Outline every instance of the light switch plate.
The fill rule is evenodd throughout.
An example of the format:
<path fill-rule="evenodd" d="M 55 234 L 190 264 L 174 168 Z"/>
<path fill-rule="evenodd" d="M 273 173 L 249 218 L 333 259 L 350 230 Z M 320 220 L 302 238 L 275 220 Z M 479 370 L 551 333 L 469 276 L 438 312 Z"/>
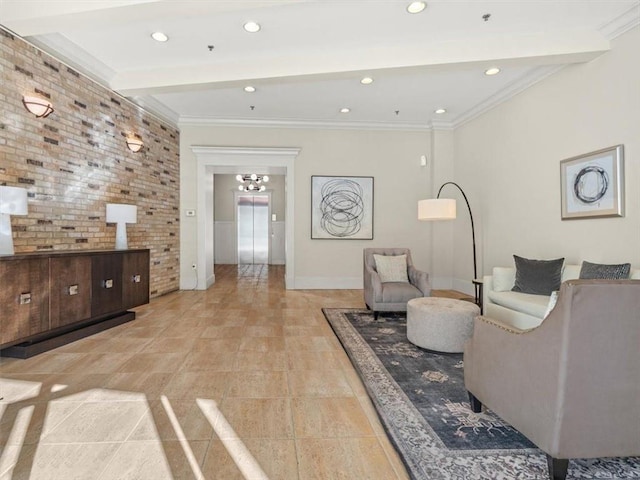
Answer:
<path fill-rule="evenodd" d="M 195 217 L 196 215 L 196 210 L 192 209 L 190 209 L 185 211 L 185 215 L 188 217 Z"/>

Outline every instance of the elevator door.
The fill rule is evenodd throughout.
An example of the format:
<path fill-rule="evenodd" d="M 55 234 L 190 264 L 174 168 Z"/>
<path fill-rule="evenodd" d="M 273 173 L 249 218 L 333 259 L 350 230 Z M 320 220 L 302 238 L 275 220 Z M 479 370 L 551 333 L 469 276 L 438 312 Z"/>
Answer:
<path fill-rule="evenodd" d="M 237 200 L 238 255 L 238 264 L 269 264 L 269 195 L 238 195 Z"/>

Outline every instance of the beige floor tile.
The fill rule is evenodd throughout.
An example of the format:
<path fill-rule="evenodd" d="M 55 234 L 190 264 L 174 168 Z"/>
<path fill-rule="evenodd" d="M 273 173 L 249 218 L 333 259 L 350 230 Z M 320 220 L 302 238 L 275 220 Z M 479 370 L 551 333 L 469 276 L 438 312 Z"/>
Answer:
<path fill-rule="evenodd" d="M 225 394 L 231 382 L 232 374 L 228 372 L 205 371 L 201 372 L 190 372 L 182 371 L 173 376 L 171 380 L 165 388 L 163 394 L 172 399 L 176 398 L 189 399 L 195 399 L 199 398 L 219 401 Z"/>
<path fill-rule="evenodd" d="M 205 325 L 194 327 L 188 327 L 179 322 L 169 327 L 165 328 L 162 332 L 162 337 L 181 337 L 200 338 L 207 327 L 207 325 Z"/>
<path fill-rule="evenodd" d="M 222 403 L 220 411 L 235 432 L 234 436 L 238 436 L 243 439 L 252 438 L 267 438 L 271 439 L 280 438 L 293 438 L 292 417 L 291 413 L 290 400 L 286 398 L 271 398 L 257 399 L 235 398 L 226 398 Z M 221 434 L 226 437 L 226 432 L 216 432 L 217 436 Z"/>
<path fill-rule="evenodd" d="M 299 468 L 299 480 L 332 479 L 346 479 L 388 480 L 398 478 L 377 439 L 373 438 L 321 439 L 296 439 Z"/>
<path fill-rule="evenodd" d="M 174 480 L 189 480 L 198 478 L 194 473 L 194 468 L 201 472 L 207 450 L 209 446 L 209 441 L 188 441 L 186 447 L 183 443 L 176 441 L 163 441 L 162 445 L 172 473 Z M 195 468 L 189 460 L 191 456 L 196 464 Z"/>
<path fill-rule="evenodd" d="M 352 437 L 371 436 L 375 435 L 367 416 L 362 409 L 356 397 L 328 398 L 299 397 L 291 399 L 294 418 L 295 434 L 297 438 L 306 437 L 322 438 L 329 437 Z"/>
<path fill-rule="evenodd" d="M 235 353 L 240 349 L 242 338 L 197 338 L 193 348 L 194 352 L 210 353 L 214 352 Z"/>
<path fill-rule="evenodd" d="M 119 448 L 119 443 L 102 442 L 100 443 L 42 444 L 38 445 L 33 454 L 28 456 L 21 456 L 19 461 L 14 470 L 13 480 L 83 480 L 99 478 L 101 472 Z"/>
<path fill-rule="evenodd" d="M 235 370 L 244 371 L 260 371 L 264 370 L 273 371 L 286 371 L 286 356 L 284 351 L 268 352 L 243 351 L 238 353 L 235 364 Z"/>
<path fill-rule="evenodd" d="M 198 351 L 193 351 L 187 355 L 181 368 L 180 371 L 185 372 L 218 371 L 230 371 L 234 370 L 238 353 L 212 350 L 208 351 L 203 349 Z"/>
<path fill-rule="evenodd" d="M 241 352 L 249 351 L 260 352 L 271 352 L 284 351 L 285 347 L 285 343 L 283 337 L 246 337 L 241 339 L 240 348 Z"/>
<path fill-rule="evenodd" d="M 246 480 L 252 478 L 251 473 L 255 469 L 255 465 L 272 480 L 293 480 L 298 478 L 295 444 L 293 440 L 279 439 L 229 439 L 223 444 L 219 439 L 212 442 L 207 454 L 203 472 L 207 480 Z M 241 461 L 242 453 L 247 450 L 252 455 L 250 461 Z M 245 469 L 243 473 L 235 462 L 234 458 Z"/>
<path fill-rule="evenodd" d="M 168 373 L 177 371 L 185 360 L 186 356 L 186 352 L 174 353 L 143 353 L 133 354 L 117 371 L 121 373 L 138 372 L 155 372 Z"/>
<path fill-rule="evenodd" d="M 283 327 L 280 325 L 250 325 L 244 327 L 245 337 L 279 337 L 283 336 Z"/>
<path fill-rule="evenodd" d="M 14 362 L 4 362 L 0 363 L 1 373 L 8 372 L 8 373 L 15 372 L 42 373 L 53 374 L 68 371 L 70 367 L 76 362 L 86 358 L 87 353 L 58 353 L 54 351 L 48 353 L 44 353 L 25 360 L 21 360 Z"/>
<path fill-rule="evenodd" d="M 173 373 L 161 372 L 142 372 L 113 373 L 105 383 L 105 388 L 121 391 L 144 394 L 149 402 L 158 399 L 173 376 Z"/>
<path fill-rule="evenodd" d="M 111 442 L 124 441 L 136 427 L 142 418 L 148 412 L 149 407 L 146 401 L 126 402 L 89 402 L 83 403 L 41 438 L 40 444 L 74 443 L 81 442 Z"/>
<path fill-rule="evenodd" d="M 290 370 L 288 374 L 291 392 L 291 396 L 296 397 L 303 397 L 307 396 L 318 397 L 344 397 L 353 396 L 354 394 L 342 370 Z"/>
<path fill-rule="evenodd" d="M 330 337 L 322 336 L 316 337 L 285 337 L 285 340 L 287 351 L 336 351 L 336 345 L 332 342 Z"/>
<path fill-rule="evenodd" d="M 285 325 L 283 328 L 283 335 L 288 336 L 309 337 L 331 335 L 331 331 L 330 327 L 326 326 L 312 326 L 290 325 Z"/>
<path fill-rule="evenodd" d="M 289 397 L 289 390 L 286 371 L 266 371 L 240 372 L 234 372 L 231 385 L 226 395 L 228 397 L 260 398 L 281 397 Z"/>
<path fill-rule="evenodd" d="M 244 331 L 244 327 L 238 326 L 223 326 L 215 325 L 206 327 L 204 331 L 201 336 L 203 338 L 212 338 L 216 339 L 233 338 L 242 338 L 245 336 Z"/>
<path fill-rule="evenodd" d="M 196 403 L 194 399 L 168 399 L 169 411 L 161 401 L 156 401 L 151 404 L 149 412 L 141 420 L 127 439 L 128 441 L 175 440 L 184 439 L 198 441 L 211 440 L 213 433 L 212 428 Z M 178 431 L 174 426 L 171 420 L 173 414 L 174 420 L 180 425 Z"/>
<path fill-rule="evenodd" d="M 147 442 L 126 442 L 120 445 L 120 447 L 114 454 L 111 460 L 99 478 L 101 480 L 173 480 L 174 478 L 170 465 L 161 443 L 157 441 L 149 441 Z"/>
<path fill-rule="evenodd" d="M 290 370 L 335 370 L 342 369 L 343 365 L 340 360 L 340 358 L 334 351 L 311 351 L 293 350 L 291 351 L 287 351 L 287 368 Z"/>
<path fill-rule="evenodd" d="M 83 374 L 90 373 L 103 374 L 116 372 L 135 354 L 119 353 L 86 353 L 78 360 L 68 366 L 64 371 L 71 373 Z"/>
<path fill-rule="evenodd" d="M 148 343 L 143 346 L 142 351 L 146 353 L 177 353 L 189 351 L 193 348 L 194 343 L 196 342 L 196 338 L 184 337 L 169 337 L 167 338 L 161 337 L 159 338 L 149 339 Z"/>

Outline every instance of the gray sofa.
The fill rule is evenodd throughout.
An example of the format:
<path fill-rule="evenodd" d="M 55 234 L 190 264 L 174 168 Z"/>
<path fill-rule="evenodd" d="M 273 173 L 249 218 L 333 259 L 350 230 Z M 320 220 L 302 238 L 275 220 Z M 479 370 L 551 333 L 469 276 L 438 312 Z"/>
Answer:
<path fill-rule="evenodd" d="M 640 453 L 640 280 L 570 280 L 562 283 L 556 306 L 539 326 L 525 331 L 507 323 L 484 316 L 475 318 L 473 336 L 464 347 L 464 378 L 474 412 L 479 412 L 482 403 L 517 429 L 547 454 L 551 479 L 565 479 L 569 459 L 636 456 Z"/>
<path fill-rule="evenodd" d="M 431 290 L 428 273 L 418 270 L 413 266 L 410 249 L 405 248 L 365 248 L 363 262 L 364 300 L 367 308 L 374 311 L 376 319 L 379 312 L 407 311 L 407 301 L 414 298 L 430 296 Z M 407 255 L 407 273 L 409 282 L 391 282 L 383 283 L 378 275 L 373 254 L 382 255 Z"/>

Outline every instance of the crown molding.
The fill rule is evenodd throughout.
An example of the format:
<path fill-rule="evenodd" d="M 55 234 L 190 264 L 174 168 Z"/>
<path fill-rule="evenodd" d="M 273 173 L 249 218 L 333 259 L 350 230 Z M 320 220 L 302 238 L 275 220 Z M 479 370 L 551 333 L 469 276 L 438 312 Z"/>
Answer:
<path fill-rule="evenodd" d="M 141 108 L 166 122 L 170 123 L 174 127 L 178 128 L 179 115 L 174 111 L 158 100 L 151 96 L 133 96 L 128 98 Z"/>
<path fill-rule="evenodd" d="M 552 65 L 550 66 L 544 66 L 536 67 L 529 73 L 509 84 L 503 89 L 479 104 L 473 107 L 457 117 L 452 124 L 454 129 L 461 126 L 503 103 L 551 75 L 557 72 L 565 67 L 565 65 Z"/>
<path fill-rule="evenodd" d="M 613 20 L 601 26 L 598 30 L 603 36 L 609 40 L 613 40 L 614 39 L 640 24 L 640 3 L 637 3 L 628 10 Z"/>
<path fill-rule="evenodd" d="M 180 116 L 178 123 L 179 126 L 204 126 L 237 127 L 276 128 L 311 129 L 366 130 L 412 131 L 428 131 L 430 127 L 426 124 L 395 123 L 375 122 L 356 122 L 304 120 L 298 120 L 284 119 L 280 120 L 268 119 L 253 119 L 241 118 L 231 119 L 208 117 Z"/>

